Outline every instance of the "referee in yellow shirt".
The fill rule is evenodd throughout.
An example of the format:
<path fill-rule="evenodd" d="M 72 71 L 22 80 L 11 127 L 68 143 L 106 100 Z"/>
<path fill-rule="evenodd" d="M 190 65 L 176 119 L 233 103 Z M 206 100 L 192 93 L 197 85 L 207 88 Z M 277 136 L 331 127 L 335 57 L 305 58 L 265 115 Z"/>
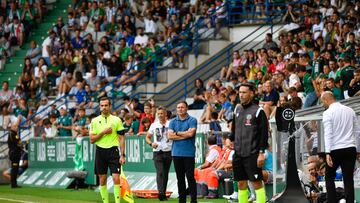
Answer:
<path fill-rule="evenodd" d="M 116 116 L 111 115 L 110 111 L 111 109 L 111 102 L 109 98 L 103 97 L 100 101 L 100 108 L 101 114 L 92 120 L 90 127 L 90 142 L 96 144 L 95 167 L 95 173 L 99 176 L 100 184 L 100 192 L 102 199 L 104 203 L 108 203 L 109 201 L 107 186 L 107 172 L 109 167 L 113 179 L 114 185 L 114 195 L 116 203 L 120 203 L 120 169 L 121 165 L 125 164 L 125 147 L 124 128 L 121 119 Z M 121 154 L 119 154 L 119 147 L 120 145 Z"/>

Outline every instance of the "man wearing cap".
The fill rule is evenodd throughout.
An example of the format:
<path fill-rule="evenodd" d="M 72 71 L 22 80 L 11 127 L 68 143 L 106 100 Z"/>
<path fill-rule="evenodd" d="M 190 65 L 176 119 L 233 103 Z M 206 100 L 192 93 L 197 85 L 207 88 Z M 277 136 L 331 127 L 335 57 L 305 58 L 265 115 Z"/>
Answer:
<path fill-rule="evenodd" d="M 67 110 L 65 105 L 64 105 L 60 107 L 60 116 L 57 121 L 58 125 L 57 127 L 59 132 L 59 136 L 62 137 L 71 137 L 72 135 L 72 118 L 68 115 L 67 114 Z"/>

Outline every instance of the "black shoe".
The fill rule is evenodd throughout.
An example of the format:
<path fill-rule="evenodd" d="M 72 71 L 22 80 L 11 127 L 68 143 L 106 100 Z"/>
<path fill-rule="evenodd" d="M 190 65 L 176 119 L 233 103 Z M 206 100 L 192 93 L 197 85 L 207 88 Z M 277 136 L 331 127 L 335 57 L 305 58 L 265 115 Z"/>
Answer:
<path fill-rule="evenodd" d="M 21 188 L 21 186 L 15 185 L 16 186 L 11 186 L 11 188 Z"/>

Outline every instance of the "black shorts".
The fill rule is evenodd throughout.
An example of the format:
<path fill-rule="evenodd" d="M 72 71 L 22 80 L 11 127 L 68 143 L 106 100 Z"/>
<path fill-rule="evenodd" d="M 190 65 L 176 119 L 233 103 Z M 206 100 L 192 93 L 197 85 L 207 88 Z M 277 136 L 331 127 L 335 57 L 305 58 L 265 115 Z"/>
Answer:
<path fill-rule="evenodd" d="M 113 173 L 115 173 L 120 174 L 121 164 L 120 166 L 119 159 L 120 157 L 118 147 L 112 147 L 107 149 L 96 146 L 95 165 L 95 173 L 98 175 L 102 175 L 107 174 L 108 168 L 110 168 L 111 175 Z"/>
<path fill-rule="evenodd" d="M 254 154 L 247 157 L 239 157 L 238 155 L 234 154 L 233 161 L 233 166 L 234 180 L 239 181 L 244 180 L 248 180 L 254 182 L 254 181 L 258 181 L 263 179 L 262 173 L 262 169 L 257 167 L 257 162 L 258 154 Z"/>

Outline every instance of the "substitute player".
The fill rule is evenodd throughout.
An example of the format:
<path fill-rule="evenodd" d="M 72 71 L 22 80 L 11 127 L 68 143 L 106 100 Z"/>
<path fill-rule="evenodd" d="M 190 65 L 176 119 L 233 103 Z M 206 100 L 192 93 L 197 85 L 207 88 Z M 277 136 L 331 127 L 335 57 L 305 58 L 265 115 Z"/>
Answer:
<path fill-rule="evenodd" d="M 263 180 L 262 169 L 265 159 L 264 152 L 268 145 L 267 143 L 268 137 L 268 121 L 265 113 L 263 109 L 257 105 L 253 103 L 254 93 L 254 86 L 251 84 L 244 83 L 240 85 L 239 94 L 241 104 L 236 106 L 234 113 L 232 127 L 232 132 L 229 139 L 234 142 L 235 153 L 233 159 L 233 166 L 234 180 L 238 181 L 239 190 L 238 197 L 239 202 L 244 203 L 248 203 L 248 180 L 251 181 L 255 189 L 257 203 L 266 203 L 266 196 L 262 181 Z"/>
<path fill-rule="evenodd" d="M 95 164 L 95 173 L 99 176 L 100 184 L 100 192 L 102 199 L 104 203 L 108 203 L 109 201 L 107 186 L 107 172 L 109 167 L 113 179 L 114 185 L 114 195 L 116 203 L 120 203 L 120 169 L 121 165 L 125 164 L 125 140 L 124 136 L 125 132 L 122 122 L 119 117 L 111 115 L 111 102 L 109 98 L 103 97 L 100 101 L 100 107 L 101 115 L 98 116 L 91 121 L 90 132 L 90 142 L 95 143 L 96 147 Z M 121 154 L 120 156 L 118 147 L 119 147 L 120 146 Z"/>

